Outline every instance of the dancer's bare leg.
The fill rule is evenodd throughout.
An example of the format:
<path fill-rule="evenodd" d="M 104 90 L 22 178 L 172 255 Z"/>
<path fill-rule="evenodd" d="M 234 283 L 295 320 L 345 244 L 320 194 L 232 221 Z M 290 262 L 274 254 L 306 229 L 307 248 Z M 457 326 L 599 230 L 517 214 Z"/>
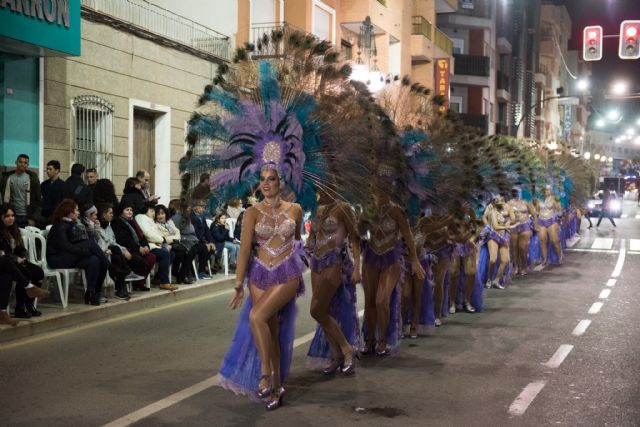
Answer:
<path fill-rule="evenodd" d="M 377 322 L 378 326 L 378 331 L 380 339 L 380 344 L 379 348 L 384 349 L 387 343 L 387 334 L 390 321 L 390 302 L 391 296 L 394 290 L 401 272 L 401 267 L 400 263 L 396 263 L 380 272 L 379 279 L 379 286 L 375 301 Z"/>
<path fill-rule="evenodd" d="M 487 243 L 489 254 L 489 264 L 487 274 L 488 272 L 488 281 L 492 283 L 493 274 L 496 263 L 497 262 L 499 245 L 496 241 L 490 239 Z"/>
<path fill-rule="evenodd" d="M 449 272 L 449 306 L 456 308 L 456 299 L 458 288 L 459 275 L 461 262 L 462 262 L 462 257 L 458 255 L 454 255 L 450 263 Z"/>
<path fill-rule="evenodd" d="M 500 257 L 500 262 L 497 273 L 496 280 L 500 281 L 503 277 L 506 269 L 510 261 L 509 256 L 510 258 L 509 247 L 506 245 L 501 245 L 499 249 Z"/>
<path fill-rule="evenodd" d="M 518 248 L 518 258 L 515 262 L 519 264 L 518 265 L 519 272 L 526 273 L 528 261 L 529 247 L 531 236 L 531 231 L 526 231 L 519 233 L 518 238 L 517 244 Z"/>
<path fill-rule="evenodd" d="M 513 230 L 510 234 L 510 258 L 512 262 L 512 265 L 516 274 L 520 271 L 520 265 L 518 264 L 520 257 L 520 248 L 518 244 L 519 238 L 522 233 L 518 233 Z"/>
<path fill-rule="evenodd" d="M 439 259 L 435 267 L 435 282 L 434 301 L 435 307 L 434 311 L 436 319 L 441 319 L 442 315 L 442 307 L 444 295 L 444 282 L 446 274 L 448 271 L 450 262 L 450 258 L 444 257 Z"/>
<path fill-rule="evenodd" d="M 465 301 L 463 301 L 471 306 L 471 299 L 473 292 L 475 282 L 475 278 L 477 270 L 477 253 L 474 251 L 469 255 L 463 258 L 463 265 L 466 278 L 465 285 L 465 296 L 464 294 Z"/>
<path fill-rule="evenodd" d="M 380 272 L 377 268 L 364 264 L 362 268 L 362 282 L 364 294 L 365 304 L 364 320 L 367 330 L 367 334 L 365 348 L 370 348 L 375 341 L 376 323 L 377 325 L 376 312 L 376 297 L 377 295 Z"/>
<path fill-rule="evenodd" d="M 548 232 L 549 238 L 554 249 L 558 257 L 560 263 L 562 263 L 563 255 L 561 246 L 559 232 L 560 234 L 560 228 L 558 224 L 554 223 L 549 227 Z"/>
<path fill-rule="evenodd" d="M 539 237 L 540 247 L 543 260 L 542 259 L 542 264 L 543 266 L 547 264 L 548 260 L 548 251 L 547 242 L 548 236 L 547 227 L 541 226 L 540 226 L 538 231 Z"/>

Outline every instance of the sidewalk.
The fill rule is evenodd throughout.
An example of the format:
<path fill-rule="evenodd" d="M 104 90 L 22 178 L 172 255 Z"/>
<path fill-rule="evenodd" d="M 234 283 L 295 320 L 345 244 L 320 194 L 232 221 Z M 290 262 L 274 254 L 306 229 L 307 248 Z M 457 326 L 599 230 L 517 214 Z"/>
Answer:
<path fill-rule="evenodd" d="M 132 298 L 128 301 L 120 300 L 112 297 L 113 288 L 109 288 L 107 294 L 108 302 L 99 306 L 86 305 L 82 301 L 83 291 L 81 287 L 70 289 L 72 296 L 66 309 L 63 309 L 59 301 L 55 286 L 48 287 L 52 294 L 49 298 L 38 304 L 38 309 L 43 313 L 41 317 L 21 320 L 17 326 L 0 325 L 0 344 L 36 335 L 99 320 L 108 319 L 120 315 L 195 297 L 217 290 L 224 289 L 233 284 L 235 279 L 235 275 L 226 276 L 219 274 L 208 280 L 200 280 L 191 285 L 179 285 L 177 291 L 167 291 L 153 288 L 148 292 L 132 292 Z"/>

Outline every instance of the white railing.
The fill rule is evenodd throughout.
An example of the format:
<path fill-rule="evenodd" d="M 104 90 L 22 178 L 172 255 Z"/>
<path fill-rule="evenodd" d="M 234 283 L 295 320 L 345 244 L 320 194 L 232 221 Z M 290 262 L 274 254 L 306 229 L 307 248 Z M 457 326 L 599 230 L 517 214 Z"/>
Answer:
<path fill-rule="evenodd" d="M 172 40 L 188 47 L 208 53 L 227 60 L 230 58 L 231 45 L 229 37 L 214 30 L 144 0 L 81 0 L 82 7 L 110 17 L 116 20 L 121 21 L 153 34 Z"/>

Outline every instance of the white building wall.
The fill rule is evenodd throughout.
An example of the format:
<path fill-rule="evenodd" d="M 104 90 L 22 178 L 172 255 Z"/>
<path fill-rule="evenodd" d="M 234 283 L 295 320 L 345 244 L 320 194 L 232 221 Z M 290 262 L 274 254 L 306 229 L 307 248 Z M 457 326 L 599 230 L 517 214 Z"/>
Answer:
<path fill-rule="evenodd" d="M 234 38 L 237 31 L 238 15 L 238 0 L 147 0 L 151 3 L 161 7 L 228 36 Z"/>

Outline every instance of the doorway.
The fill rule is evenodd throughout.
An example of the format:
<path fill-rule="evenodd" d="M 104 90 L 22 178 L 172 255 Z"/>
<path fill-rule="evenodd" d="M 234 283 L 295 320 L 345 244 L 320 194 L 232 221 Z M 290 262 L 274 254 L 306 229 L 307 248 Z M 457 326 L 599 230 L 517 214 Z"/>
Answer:
<path fill-rule="evenodd" d="M 145 170 L 149 172 L 151 178 L 149 184 L 149 194 L 155 194 L 155 184 L 154 180 L 156 167 L 155 160 L 155 114 L 139 109 L 134 109 L 134 113 L 133 150 L 133 164 L 134 174 L 141 170 Z"/>

